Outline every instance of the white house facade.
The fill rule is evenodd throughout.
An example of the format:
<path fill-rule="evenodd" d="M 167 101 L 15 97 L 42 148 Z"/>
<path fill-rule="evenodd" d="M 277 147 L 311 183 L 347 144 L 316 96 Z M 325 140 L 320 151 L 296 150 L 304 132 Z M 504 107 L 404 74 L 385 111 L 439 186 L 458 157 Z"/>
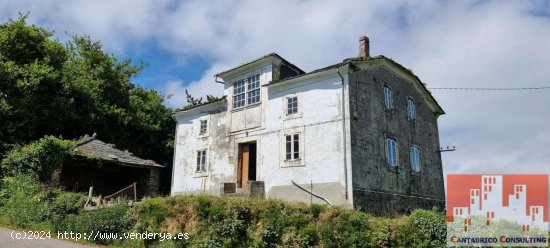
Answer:
<path fill-rule="evenodd" d="M 350 77 L 354 72 L 370 68 L 384 67 L 388 70 L 403 70 L 384 57 L 368 57 L 368 40 L 362 40 L 363 51 L 360 57 L 347 60 L 307 74 L 278 55 L 273 53 L 216 75 L 214 82 L 224 84 L 224 96 L 220 99 L 196 106 L 189 106 L 173 114 L 177 122 L 171 194 L 202 194 L 221 195 L 226 184 L 233 184 L 237 192 L 244 192 L 252 182 L 263 182 L 265 197 L 310 203 L 325 203 L 345 207 L 354 207 L 354 180 L 365 180 L 359 176 L 355 176 L 352 164 L 352 140 L 352 125 L 354 112 L 350 112 L 350 103 L 356 103 L 350 97 Z M 429 112 L 441 110 L 435 102 L 428 101 L 425 105 Z M 429 98 L 429 93 L 420 92 Z"/>

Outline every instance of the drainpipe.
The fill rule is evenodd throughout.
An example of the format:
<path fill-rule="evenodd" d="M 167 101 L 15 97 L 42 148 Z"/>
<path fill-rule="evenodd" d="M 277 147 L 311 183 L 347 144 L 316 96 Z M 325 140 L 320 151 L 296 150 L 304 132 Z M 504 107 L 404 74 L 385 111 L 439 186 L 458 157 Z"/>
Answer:
<path fill-rule="evenodd" d="M 345 84 L 344 79 L 342 75 L 339 70 L 338 66 L 336 71 L 340 77 L 342 82 L 341 94 L 342 104 L 342 120 L 343 142 L 343 153 L 344 153 L 343 157 L 344 165 L 345 187 L 345 198 L 348 199 L 348 185 L 347 164 L 347 146 L 346 133 L 345 112 Z"/>
<path fill-rule="evenodd" d="M 175 166 L 176 166 L 175 162 L 176 150 L 177 145 L 178 127 L 178 122 L 174 115 L 174 114 L 171 115 L 172 119 L 176 122 L 175 134 L 174 139 L 173 160 L 172 167 L 170 191 L 170 195 L 172 195 L 172 192 L 174 188 L 174 180 Z"/>

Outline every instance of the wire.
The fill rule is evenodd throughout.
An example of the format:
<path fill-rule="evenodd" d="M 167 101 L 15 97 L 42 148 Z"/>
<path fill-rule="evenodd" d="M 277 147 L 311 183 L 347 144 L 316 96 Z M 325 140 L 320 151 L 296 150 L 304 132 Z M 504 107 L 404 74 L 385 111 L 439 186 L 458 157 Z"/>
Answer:
<path fill-rule="evenodd" d="M 547 86 L 543 87 L 534 87 L 514 88 L 478 88 L 458 87 L 442 87 L 438 88 L 438 87 L 433 88 L 429 88 L 427 89 L 436 90 L 473 90 L 488 91 L 492 90 L 496 91 L 499 90 L 504 91 L 523 90 L 537 90 L 550 89 L 550 86 Z"/>

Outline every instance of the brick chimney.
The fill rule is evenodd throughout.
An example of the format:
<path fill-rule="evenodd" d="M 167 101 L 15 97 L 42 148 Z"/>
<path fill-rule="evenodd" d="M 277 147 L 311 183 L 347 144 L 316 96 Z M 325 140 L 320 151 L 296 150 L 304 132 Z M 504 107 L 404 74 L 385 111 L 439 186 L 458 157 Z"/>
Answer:
<path fill-rule="evenodd" d="M 370 49 L 369 38 L 365 36 L 361 36 L 359 40 L 359 57 L 366 58 L 370 57 Z"/>

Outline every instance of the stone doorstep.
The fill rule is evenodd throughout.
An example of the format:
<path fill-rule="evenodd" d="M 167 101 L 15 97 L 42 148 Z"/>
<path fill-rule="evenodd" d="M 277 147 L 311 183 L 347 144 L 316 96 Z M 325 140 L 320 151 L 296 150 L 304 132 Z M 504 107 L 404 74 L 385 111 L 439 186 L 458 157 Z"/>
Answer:
<path fill-rule="evenodd" d="M 248 196 L 265 198 L 265 189 L 264 182 L 262 181 L 250 181 L 246 187 L 242 188 L 238 188 L 236 187 L 236 183 L 229 182 L 221 183 L 220 191 L 221 195 L 236 196 Z"/>

